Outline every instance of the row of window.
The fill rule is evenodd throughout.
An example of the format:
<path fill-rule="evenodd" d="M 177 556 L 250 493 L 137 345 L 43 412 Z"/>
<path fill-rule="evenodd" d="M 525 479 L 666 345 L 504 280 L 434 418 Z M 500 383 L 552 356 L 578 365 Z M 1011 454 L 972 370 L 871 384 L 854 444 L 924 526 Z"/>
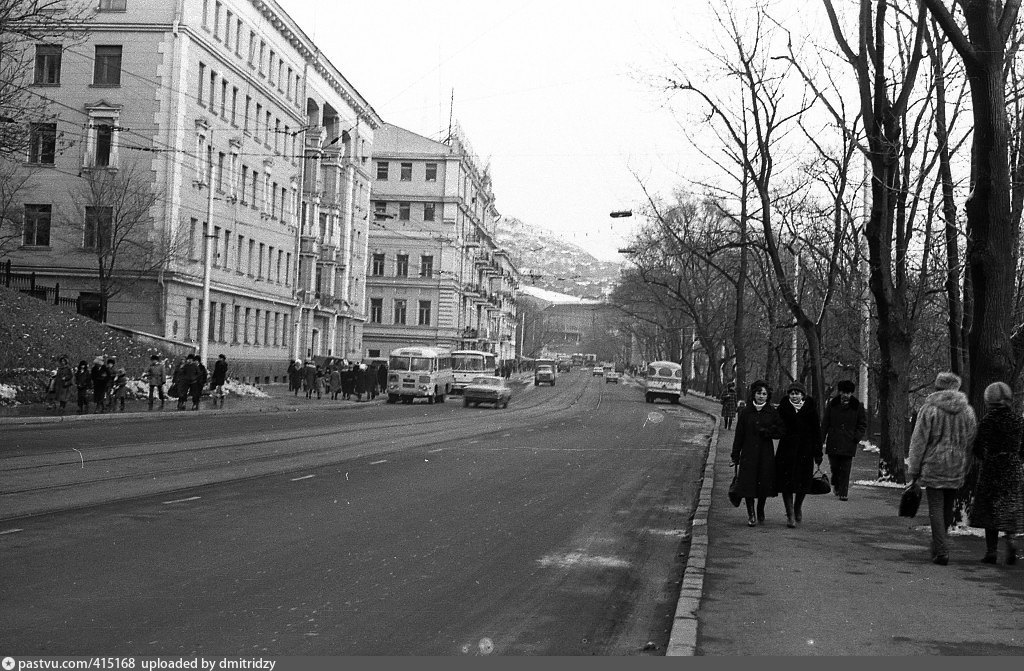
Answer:
<path fill-rule="evenodd" d="M 244 97 L 241 125 L 239 123 L 239 110 L 240 88 L 233 85 L 204 63 L 200 61 L 197 91 L 197 103 L 233 126 L 241 130 L 274 151 L 277 156 L 284 153 L 291 163 L 297 163 L 297 140 L 298 132 L 293 132 L 289 125 L 273 114 L 269 104 L 265 106 L 247 93 Z"/>
<path fill-rule="evenodd" d="M 382 253 L 376 253 L 372 255 L 371 270 L 371 275 L 377 277 L 381 277 L 385 275 L 386 269 L 386 256 Z M 395 277 L 409 277 L 409 254 L 396 254 Z M 434 276 L 433 255 L 422 255 L 420 259 L 419 276 L 425 278 L 430 278 Z"/>
<path fill-rule="evenodd" d="M 96 116 L 90 112 L 90 119 L 86 128 L 86 142 L 85 165 L 91 167 L 110 167 L 115 165 L 115 140 L 117 128 L 115 118 Z M 58 134 L 56 122 L 29 123 L 29 145 L 26 159 L 28 163 L 42 165 L 54 165 L 56 159 Z"/>
<path fill-rule="evenodd" d="M 266 40 L 259 39 L 255 30 L 250 29 L 248 37 L 248 65 L 263 77 L 292 103 L 301 106 L 301 76 L 290 66 L 286 64 L 283 58 L 267 45 Z M 245 28 L 244 22 L 218 1 L 213 2 L 213 13 L 210 17 L 210 0 L 203 0 L 203 15 L 202 26 L 238 58 L 242 58 L 242 39 Z"/>
<path fill-rule="evenodd" d="M 376 179 L 380 181 L 386 181 L 389 179 L 390 161 L 376 161 Z M 438 162 L 425 162 L 424 167 L 424 180 L 427 182 L 436 182 Z M 413 162 L 400 162 L 400 171 L 399 175 L 400 181 L 412 181 L 413 177 Z"/>
<path fill-rule="evenodd" d="M 287 313 L 215 302 L 211 300 L 209 328 L 207 335 L 208 342 L 238 345 L 250 345 L 268 347 L 287 347 L 290 317 Z M 195 341 L 199 335 L 200 313 L 201 302 L 186 297 L 184 335 L 187 340 Z M 228 319 L 229 313 L 232 318 L 229 324 Z M 227 338 L 230 332 L 230 344 Z"/>
<path fill-rule="evenodd" d="M 82 226 L 82 249 L 103 251 L 111 244 L 113 232 L 113 207 L 85 206 L 85 219 Z M 22 244 L 26 246 L 47 247 L 51 246 L 52 204 L 25 204 L 23 213 Z"/>
<path fill-rule="evenodd" d="M 212 266 L 226 270 L 231 270 L 255 279 L 291 286 L 291 275 L 292 253 L 238 234 L 235 240 L 231 231 L 215 225 L 212 241 Z M 193 218 L 190 225 L 188 245 L 190 260 L 198 261 L 203 258 L 202 242 L 208 226 Z"/>
<path fill-rule="evenodd" d="M 398 204 L 398 214 L 397 216 L 399 221 L 410 221 L 413 202 L 401 201 Z M 425 202 L 421 204 L 422 206 L 422 221 L 436 221 L 436 203 L 430 202 Z M 380 219 L 395 218 L 389 215 L 386 201 L 374 201 L 373 205 L 375 218 Z"/>
<path fill-rule="evenodd" d="M 272 219 L 278 219 L 287 225 L 291 220 L 297 193 L 273 180 L 267 168 L 261 172 L 255 167 L 250 169 L 248 165 L 240 163 L 237 145 L 233 145 L 230 155 L 224 152 L 217 152 L 215 163 L 213 146 L 208 144 L 205 133 L 201 132 L 197 134 L 197 175 L 212 175 L 216 190 L 243 204 L 259 210 Z"/>
<path fill-rule="evenodd" d="M 393 324 L 398 325 L 407 325 L 407 299 L 394 299 L 392 312 Z M 419 300 L 418 305 L 417 326 L 431 326 L 432 302 L 428 300 Z M 370 323 L 383 324 L 383 298 L 370 298 L 370 313 L 369 317 Z"/>
<path fill-rule="evenodd" d="M 98 87 L 119 87 L 121 83 L 121 71 L 123 46 L 119 45 L 96 45 L 94 53 L 94 64 L 92 85 Z M 62 54 L 63 46 L 58 44 L 40 44 L 36 46 L 34 75 L 33 84 L 43 86 L 59 86 L 61 82 Z"/>

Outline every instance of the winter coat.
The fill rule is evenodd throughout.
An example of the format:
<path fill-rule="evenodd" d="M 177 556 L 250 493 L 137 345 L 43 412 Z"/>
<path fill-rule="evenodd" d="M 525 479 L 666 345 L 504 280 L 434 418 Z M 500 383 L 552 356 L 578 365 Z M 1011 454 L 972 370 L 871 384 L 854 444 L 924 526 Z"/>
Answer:
<path fill-rule="evenodd" d="M 735 417 L 737 410 L 737 400 L 735 392 L 726 390 L 721 397 L 721 417 L 727 419 Z"/>
<path fill-rule="evenodd" d="M 211 382 L 211 387 L 217 387 L 223 385 L 226 380 L 228 365 L 226 361 L 218 358 L 214 365 L 214 367 Z"/>
<path fill-rule="evenodd" d="M 317 378 L 317 367 L 312 363 L 307 363 L 302 370 L 302 377 L 304 385 L 304 390 L 315 390 Z"/>
<path fill-rule="evenodd" d="M 199 387 L 201 389 L 205 386 L 208 378 L 208 370 L 202 361 L 196 363 L 197 373 L 195 382 Z"/>
<path fill-rule="evenodd" d="M 185 385 L 186 388 L 196 383 L 199 379 L 200 375 L 199 366 L 195 361 L 190 359 L 185 362 L 181 368 L 181 375 L 180 384 Z"/>
<path fill-rule="evenodd" d="M 781 493 L 807 493 L 813 476 L 815 462 L 820 464 L 822 457 L 822 439 L 816 404 L 812 397 L 806 396 L 801 407 L 798 411 L 787 396 L 779 405 L 778 412 L 785 426 L 785 433 L 779 442 L 775 457 L 776 481 L 776 489 Z"/>
<path fill-rule="evenodd" d="M 95 394 L 98 402 L 101 397 L 105 395 L 113 376 L 110 368 L 105 365 L 94 365 L 91 371 L 91 378 Z"/>
<path fill-rule="evenodd" d="M 998 530 L 1009 533 L 1019 533 L 1024 531 L 1024 465 L 1022 461 L 1024 430 L 1024 418 L 1007 407 L 999 406 L 988 411 L 979 423 L 972 453 L 981 463 L 969 517 L 971 526 Z"/>
<path fill-rule="evenodd" d="M 74 382 L 80 394 L 88 388 L 91 382 L 91 375 L 88 368 L 80 367 L 75 370 L 74 377 Z"/>
<path fill-rule="evenodd" d="M 917 421 L 910 441 L 907 475 L 918 480 L 918 484 L 926 488 L 957 489 L 963 485 L 968 467 L 968 448 L 977 431 L 976 417 L 964 393 L 953 390 L 940 390 L 929 395 L 919 411 Z"/>
<path fill-rule="evenodd" d="M 337 368 L 331 369 L 330 378 L 330 386 L 329 393 L 339 393 L 341 390 L 341 372 Z"/>
<path fill-rule="evenodd" d="M 288 371 L 289 386 L 291 391 L 301 388 L 302 374 L 301 366 L 293 362 L 289 364 Z"/>
<path fill-rule="evenodd" d="M 54 389 L 55 399 L 57 402 L 66 403 L 69 397 L 74 378 L 74 372 L 72 368 L 66 364 L 58 367 L 54 381 Z"/>
<path fill-rule="evenodd" d="M 162 387 L 166 381 L 166 370 L 164 364 L 160 362 L 156 362 L 151 364 L 147 370 L 146 378 L 149 385 Z"/>
<path fill-rule="evenodd" d="M 865 409 L 857 398 L 851 397 L 849 403 L 844 404 L 839 396 L 835 396 L 827 403 L 821 427 L 822 434 L 825 438 L 825 454 L 833 456 L 842 456 L 851 457 L 855 456 L 858 445 L 866 433 L 867 421 Z"/>
<path fill-rule="evenodd" d="M 761 498 L 774 496 L 778 493 L 775 484 L 775 464 L 773 439 L 781 438 L 784 432 L 784 425 L 776 410 L 768 403 L 759 412 L 752 403 L 748 403 L 740 412 L 737 419 L 731 457 L 733 463 L 739 464 L 738 476 L 739 480 L 739 495 L 744 498 Z"/>

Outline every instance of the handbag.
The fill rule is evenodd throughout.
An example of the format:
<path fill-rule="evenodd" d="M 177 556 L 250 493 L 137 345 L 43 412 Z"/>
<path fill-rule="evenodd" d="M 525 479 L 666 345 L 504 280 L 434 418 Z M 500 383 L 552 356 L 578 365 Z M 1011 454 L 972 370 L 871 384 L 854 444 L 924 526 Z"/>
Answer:
<path fill-rule="evenodd" d="M 738 466 L 734 470 L 734 476 L 730 484 L 728 491 L 728 498 L 734 507 L 739 507 L 742 500 L 742 498 L 739 493 L 740 482 L 738 476 Z"/>
<path fill-rule="evenodd" d="M 820 467 L 816 469 L 815 473 L 810 482 L 809 490 L 809 494 L 814 495 L 820 495 L 830 493 L 832 489 L 829 477 L 826 473 L 822 472 Z"/>
<path fill-rule="evenodd" d="M 916 516 L 922 496 L 921 489 L 917 484 L 915 479 L 905 488 L 901 496 L 899 505 L 898 514 L 901 517 L 905 517 L 912 518 Z"/>

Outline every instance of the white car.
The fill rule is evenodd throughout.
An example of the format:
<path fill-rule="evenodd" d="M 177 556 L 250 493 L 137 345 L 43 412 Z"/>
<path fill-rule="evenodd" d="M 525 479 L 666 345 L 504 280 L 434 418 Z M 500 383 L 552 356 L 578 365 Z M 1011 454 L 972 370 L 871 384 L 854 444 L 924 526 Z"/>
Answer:
<path fill-rule="evenodd" d="M 620 373 L 619 373 L 613 369 L 612 370 L 606 371 L 604 375 L 606 383 L 618 383 L 620 379 Z"/>

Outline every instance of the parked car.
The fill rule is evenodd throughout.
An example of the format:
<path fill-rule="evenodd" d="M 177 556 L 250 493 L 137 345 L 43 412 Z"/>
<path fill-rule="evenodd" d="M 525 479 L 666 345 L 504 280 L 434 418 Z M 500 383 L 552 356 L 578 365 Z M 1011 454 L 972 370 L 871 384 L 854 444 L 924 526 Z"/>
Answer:
<path fill-rule="evenodd" d="M 464 406 L 478 406 L 482 403 L 493 403 L 496 409 L 507 407 L 511 397 L 511 389 L 504 378 L 496 376 L 478 376 L 473 378 L 463 390 Z"/>
<path fill-rule="evenodd" d="M 548 365 L 537 365 L 535 372 L 535 377 L 534 382 L 535 386 L 543 382 L 554 386 L 556 379 L 556 374 L 554 366 Z"/>
<path fill-rule="evenodd" d="M 604 375 L 606 383 L 619 383 L 620 379 L 620 373 L 613 369 L 609 370 L 606 370 Z"/>
<path fill-rule="evenodd" d="M 604 370 L 602 366 L 597 364 L 592 367 L 592 376 L 603 376 Z"/>

